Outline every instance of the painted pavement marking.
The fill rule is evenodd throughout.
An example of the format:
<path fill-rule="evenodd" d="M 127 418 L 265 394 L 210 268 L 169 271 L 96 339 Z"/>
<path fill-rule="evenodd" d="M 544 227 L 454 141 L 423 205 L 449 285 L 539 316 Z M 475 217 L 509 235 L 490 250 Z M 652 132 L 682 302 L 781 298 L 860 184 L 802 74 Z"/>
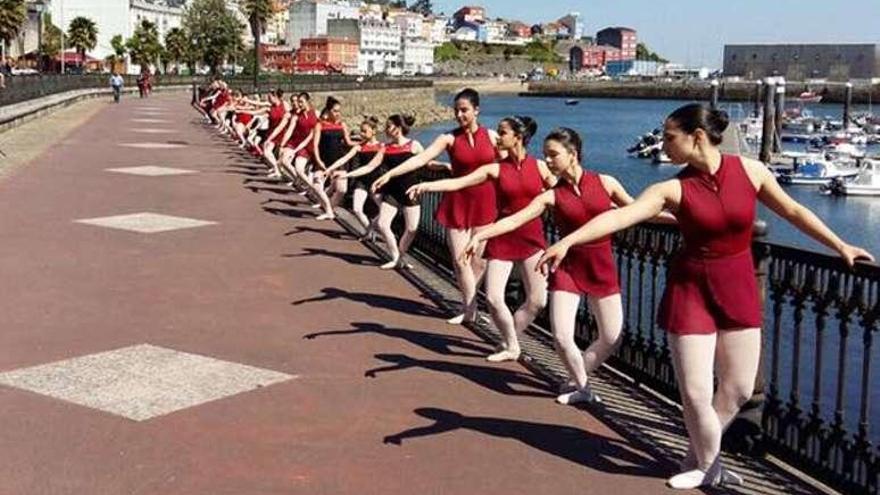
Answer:
<path fill-rule="evenodd" d="M 204 226 L 216 224 L 217 222 L 145 212 L 140 213 L 85 219 L 74 220 L 73 222 L 149 234 Z"/>

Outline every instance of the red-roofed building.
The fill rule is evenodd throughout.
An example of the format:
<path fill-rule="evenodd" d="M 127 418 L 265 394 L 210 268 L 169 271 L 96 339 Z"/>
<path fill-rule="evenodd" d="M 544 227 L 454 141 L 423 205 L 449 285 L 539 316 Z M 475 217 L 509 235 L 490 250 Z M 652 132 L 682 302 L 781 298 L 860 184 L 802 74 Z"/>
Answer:
<path fill-rule="evenodd" d="M 281 45 L 262 44 L 262 48 L 263 66 L 268 70 L 272 70 L 284 73 L 293 73 L 295 64 L 292 47 Z"/>
<path fill-rule="evenodd" d="M 596 36 L 596 45 L 606 45 L 615 47 L 621 50 L 622 54 L 622 60 L 634 60 L 636 57 L 636 49 L 638 42 L 637 32 L 631 28 L 621 27 L 609 27 L 598 32 Z"/>
<path fill-rule="evenodd" d="M 532 33 L 531 32 L 531 27 L 519 21 L 513 21 L 508 23 L 508 32 L 511 37 L 526 38 L 530 38 Z"/>
<path fill-rule="evenodd" d="M 583 48 L 583 58 L 582 69 L 589 70 L 600 70 L 604 71 L 605 67 L 608 62 L 613 62 L 622 60 L 622 52 L 618 48 L 610 46 L 588 46 Z"/>
<path fill-rule="evenodd" d="M 341 73 L 352 74 L 357 73 L 359 48 L 359 42 L 351 38 L 336 38 L 323 36 L 314 38 L 305 38 L 300 41 L 300 47 L 296 54 L 294 69 L 299 73 Z"/>
<path fill-rule="evenodd" d="M 485 9 L 481 7 L 470 6 L 466 6 L 461 8 L 453 14 L 453 17 L 457 23 L 481 23 L 485 21 L 486 13 Z"/>

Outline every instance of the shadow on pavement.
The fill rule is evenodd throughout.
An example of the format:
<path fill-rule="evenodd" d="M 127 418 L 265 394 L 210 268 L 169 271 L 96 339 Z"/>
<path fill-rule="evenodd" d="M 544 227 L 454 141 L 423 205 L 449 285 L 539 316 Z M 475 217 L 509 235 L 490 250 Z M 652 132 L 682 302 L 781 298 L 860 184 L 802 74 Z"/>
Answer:
<path fill-rule="evenodd" d="M 403 340 L 410 343 L 441 355 L 467 357 L 483 357 L 492 352 L 491 348 L 480 341 L 452 335 L 445 335 L 409 329 L 388 327 L 381 324 L 368 322 L 352 322 L 352 329 L 316 332 L 305 335 L 304 338 L 311 340 L 319 337 L 375 334 Z M 464 352 L 455 348 L 471 352 Z"/>
<path fill-rule="evenodd" d="M 390 295 L 349 291 L 333 287 L 322 288 L 323 295 L 312 297 L 291 302 L 291 305 L 299 305 L 312 302 L 326 301 L 340 298 L 362 303 L 375 308 L 384 309 L 409 314 L 432 317 L 439 317 L 443 314 L 436 307 L 415 301 Z"/>
<path fill-rule="evenodd" d="M 376 354 L 377 359 L 393 364 L 365 371 L 365 377 L 374 378 L 380 373 L 417 368 L 456 375 L 480 386 L 504 395 L 549 398 L 556 397 L 548 391 L 550 386 L 532 375 L 501 367 L 487 366 L 480 366 L 446 361 L 428 360 L 421 360 L 401 354 Z M 518 385 L 527 389 L 522 391 L 512 386 Z"/>
<path fill-rule="evenodd" d="M 514 440 L 543 452 L 595 470 L 609 473 L 652 478 L 663 478 L 669 474 L 668 466 L 629 448 L 624 442 L 597 435 L 588 431 L 568 426 L 480 416 L 468 416 L 449 410 L 437 408 L 417 408 L 414 413 L 435 422 L 431 425 L 409 429 L 383 438 L 385 444 L 401 445 L 404 440 L 440 434 L 462 429 L 470 430 L 493 437 Z"/>

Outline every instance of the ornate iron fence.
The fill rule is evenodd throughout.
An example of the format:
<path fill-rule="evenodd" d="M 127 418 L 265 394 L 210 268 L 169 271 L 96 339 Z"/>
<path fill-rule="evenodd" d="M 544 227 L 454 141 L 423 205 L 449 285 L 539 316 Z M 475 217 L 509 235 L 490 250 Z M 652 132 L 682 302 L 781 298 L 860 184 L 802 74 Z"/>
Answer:
<path fill-rule="evenodd" d="M 880 493 L 880 449 L 876 448 L 878 412 L 880 389 L 871 388 L 880 373 L 874 365 L 880 357 L 875 341 L 880 313 L 880 265 L 861 263 L 851 270 L 837 257 L 767 242 L 759 229 L 753 247 L 756 270 L 765 303 L 764 341 L 761 371 L 756 386 L 756 403 L 762 407 L 761 422 L 764 443 L 769 451 L 845 493 Z M 616 235 L 614 245 L 624 304 L 624 340 L 610 363 L 636 380 L 674 400 L 679 400 L 666 333 L 657 327 L 654 314 L 665 284 L 666 266 L 681 242 L 677 228 L 657 225 L 641 225 Z M 428 257 L 450 267 L 444 228 L 433 219 L 440 195 L 428 194 L 424 196 L 420 232 L 414 246 Z M 577 336 L 582 345 L 595 338 L 595 326 L 584 303 L 579 313 Z M 517 282 L 511 283 L 510 302 L 522 300 Z M 546 312 L 535 323 L 544 330 L 550 328 Z M 555 240 L 558 234 L 547 228 L 548 239 Z"/>

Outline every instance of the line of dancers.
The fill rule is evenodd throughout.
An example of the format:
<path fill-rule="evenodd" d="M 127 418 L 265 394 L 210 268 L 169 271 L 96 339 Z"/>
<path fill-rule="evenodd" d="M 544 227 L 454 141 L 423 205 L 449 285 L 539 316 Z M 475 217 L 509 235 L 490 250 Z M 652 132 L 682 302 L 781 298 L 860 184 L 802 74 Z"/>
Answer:
<path fill-rule="evenodd" d="M 602 401 L 590 386 L 590 376 L 614 351 L 622 340 L 623 312 L 618 274 L 612 252 L 611 235 L 645 221 L 678 225 L 684 244 L 670 264 L 657 322 L 668 334 L 673 364 L 680 392 L 690 447 L 679 472 L 666 481 L 671 488 L 686 489 L 723 483 L 741 484 L 743 479 L 720 464 L 721 435 L 753 392 L 760 357 L 762 313 L 751 250 L 753 226 L 758 202 L 834 251 L 851 267 L 857 259 L 873 260 L 871 254 L 842 240 L 816 216 L 785 193 L 763 163 L 719 151 L 728 120 L 726 113 L 693 103 L 681 107 L 665 118 L 664 150 L 673 163 L 687 165 L 676 177 L 650 186 L 634 200 L 617 178 L 585 169 L 583 142 L 578 132 L 566 127 L 551 130 L 543 140 L 543 160 L 526 151 L 539 126 L 531 117 L 515 115 L 501 119 L 494 131 L 479 124 L 480 96 L 473 88 L 460 91 L 453 99 L 457 127 L 424 147 L 408 135 L 416 120 L 408 115 L 391 115 L 384 123 L 385 142 L 379 140 L 381 121 L 365 116 L 354 138 L 342 119 L 342 102 L 330 96 L 319 114 L 314 111 L 309 93 L 301 92 L 285 100 L 279 89 L 261 99 L 247 97 L 216 81 L 193 96 L 193 105 L 222 132 L 230 135 L 266 163 L 269 177 L 285 181 L 316 201 L 317 219 L 329 221 L 352 185 L 352 210 L 368 236 L 379 233 L 391 257 L 381 269 L 407 268 L 404 257 L 418 231 L 423 193 L 442 193 L 435 220 L 444 227 L 457 283 L 462 295 L 462 312 L 446 321 L 451 324 L 473 323 L 479 318 L 476 294 L 483 279 L 490 317 L 503 336 L 501 346 L 485 359 L 495 362 L 518 360 L 521 350 L 518 338 L 548 303 L 554 344 L 570 376 L 556 400 L 563 405 Z M 574 339 L 578 309 L 584 299 L 598 326 L 598 337 L 582 352 Z M 505 288 L 514 269 L 518 270 L 525 289 L 525 301 L 512 312 L 505 302 Z M 543 219 L 552 219 L 562 239 L 549 247 L 544 235 Z M 424 182 L 424 168 L 446 171 L 448 179 Z M 405 227 L 398 240 L 390 226 L 401 211 Z M 376 204 L 379 215 L 369 219 L 364 208 L 368 199 Z M 445 151 L 450 162 L 436 161 Z"/>

